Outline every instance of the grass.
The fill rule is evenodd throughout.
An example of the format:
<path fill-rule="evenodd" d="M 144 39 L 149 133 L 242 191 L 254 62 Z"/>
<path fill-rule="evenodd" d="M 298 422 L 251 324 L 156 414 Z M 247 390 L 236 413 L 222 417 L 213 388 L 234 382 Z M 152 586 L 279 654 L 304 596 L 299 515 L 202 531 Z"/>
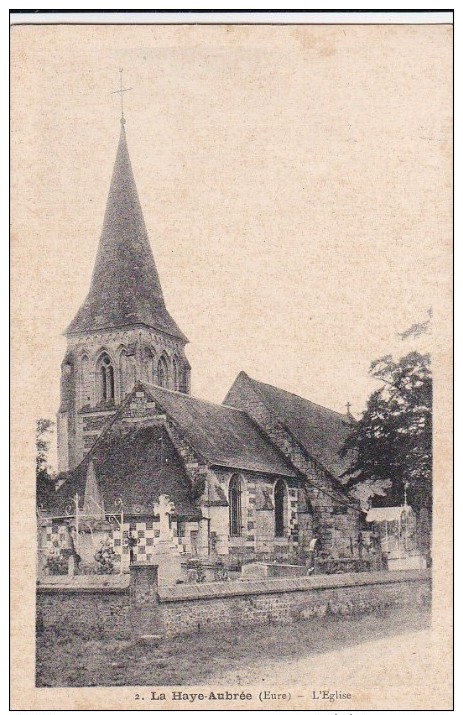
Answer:
<path fill-rule="evenodd" d="M 256 663 L 277 663 L 296 657 L 305 657 L 332 650 L 337 650 L 367 641 L 399 634 L 407 630 L 421 630 L 430 626 L 430 610 L 417 608 L 393 608 L 357 616 L 335 616 L 296 622 L 286 625 L 273 625 L 205 633 L 193 636 L 180 636 L 163 640 L 158 646 L 114 639 L 86 640 L 74 635 L 64 635 L 50 629 L 37 637 L 37 659 L 36 678 L 38 687 L 71 687 L 143 685 L 156 686 L 193 685 L 239 666 L 245 668 Z"/>

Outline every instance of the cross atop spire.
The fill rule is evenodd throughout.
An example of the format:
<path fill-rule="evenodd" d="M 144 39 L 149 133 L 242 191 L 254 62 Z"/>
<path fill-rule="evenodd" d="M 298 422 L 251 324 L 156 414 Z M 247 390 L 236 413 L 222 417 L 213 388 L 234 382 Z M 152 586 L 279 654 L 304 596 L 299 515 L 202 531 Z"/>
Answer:
<path fill-rule="evenodd" d="M 124 110 L 123 105 L 123 94 L 126 92 L 131 90 L 133 88 L 123 88 L 123 68 L 119 67 L 120 79 L 120 89 L 110 93 L 113 94 L 119 94 L 120 96 L 121 108 L 121 124 L 125 124 Z"/>

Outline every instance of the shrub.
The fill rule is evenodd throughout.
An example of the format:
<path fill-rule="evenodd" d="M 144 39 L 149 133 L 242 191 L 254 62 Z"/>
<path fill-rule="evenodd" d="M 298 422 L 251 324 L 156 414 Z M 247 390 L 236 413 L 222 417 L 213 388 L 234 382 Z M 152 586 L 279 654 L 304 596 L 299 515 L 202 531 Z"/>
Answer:
<path fill-rule="evenodd" d="M 60 552 L 54 552 L 47 555 L 46 567 L 49 573 L 53 575 L 64 575 L 68 573 L 68 559 Z"/>
<path fill-rule="evenodd" d="M 330 574 L 367 571 L 372 570 L 372 566 L 371 561 L 367 559 L 349 558 L 337 558 L 330 557 L 326 558 L 315 558 L 315 574 Z"/>

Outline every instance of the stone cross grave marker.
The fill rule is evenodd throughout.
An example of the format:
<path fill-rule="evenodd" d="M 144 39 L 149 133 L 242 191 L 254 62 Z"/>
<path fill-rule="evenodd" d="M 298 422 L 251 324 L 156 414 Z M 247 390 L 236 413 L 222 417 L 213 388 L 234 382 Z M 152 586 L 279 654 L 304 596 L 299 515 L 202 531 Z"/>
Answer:
<path fill-rule="evenodd" d="M 175 511 L 175 507 L 173 503 L 167 495 L 161 494 L 158 500 L 154 505 L 153 512 L 155 516 L 159 516 L 159 528 L 160 534 L 159 538 L 160 542 L 173 541 L 174 535 L 169 516 Z"/>

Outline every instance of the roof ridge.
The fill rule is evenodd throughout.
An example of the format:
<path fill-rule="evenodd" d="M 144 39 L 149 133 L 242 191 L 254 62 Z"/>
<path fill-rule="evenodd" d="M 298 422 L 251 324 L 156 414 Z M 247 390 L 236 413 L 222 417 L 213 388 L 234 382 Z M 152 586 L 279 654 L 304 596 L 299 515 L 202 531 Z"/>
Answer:
<path fill-rule="evenodd" d="M 239 415 L 241 428 L 251 429 L 256 436 L 270 451 L 273 457 L 278 457 L 281 462 L 281 453 L 262 431 L 249 414 L 244 410 L 230 406 L 201 399 L 188 394 L 175 391 L 142 381 L 138 381 L 138 386 L 145 389 L 151 396 L 154 401 L 159 401 L 160 407 L 165 410 L 169 418 L 177 428 L 182 429 L 181 421 L 175 415 L 175 406 L 168 405 L 163 408 L 161 392 L 178 397 L 181 396 L 185 402 L 199 403 L 198 412 L 202 413 L 201 406 L 204 405 L 213 407 L 221 410 L 222 414 L 217 415 L 217 422 L 221 424 L 225 409 L 228 417 Z M 193 449 L 207 464 L 235 469 L 244 469 L 248 471 L 261 473 L 262 471 L 282 476 L 294 476 L 294 468 L 287 464 L 287 460 L 283 459 L 284 471 L 274 465 L 267 466 L 261 460 L 259 465 L 240 462 L 239 454 L 235 464 L 230 464 L 229 454 L 226 460 L 221 459 L 217 454 L 211 454 L 198 439 L 198 435 L 189 433 L 182 435 Z M 214 423 L 214 415 L 210 421 Z M 229 429 L 227 420 L 227 430 Z"/>
<path fill-rule="evenodd" d="M 238 377 L 242 375 L 251 382 L 253 387 L 265 402 L 267 407 L 273 414 L 284 428 L 290 434 L 292 438 L 303 452 L 313 460 L 330 478 L 339 487 L 344 489 L 344 485 L 331 469 L 324 464 L 324 461 L 305 445 L 287 422 L 287 420 L 282 418 L 275 410 L 273 406 L 268 404 L 268 397 L 264 388 L 269 387 L 297 398 L 313 406 L 318 407 L 329 412 L 342 417 L 339 413 L 312 402 L 281 388 L 277 388 L 267 383 L 263 383 L 250 377 L 242 370 Z M 277 447 L 281 453 L 283 453 L 280 447 Z M 341 421 L 346 425 L 345 419 Z"/>
<path fill-rule="evenodd" d="M 283 392 L 305 402 L 309 403 L 314 406 L 331 413 L 343 419 L 347 419 L 344 414 L 323 405 L 316 403 L 309 399 L 297 394 L 283 388 L 272 385 L 256 379 L 251 377 L 244 372 L 242 373 L 252 382 L 262 386 L 271 388 L 280 392 Z"/>
<path fill-rule="evenodd" d="M 144 386 L 149 390 L 153 388 L 173 395 L 180 396 L 184 398 L 189 399 L 202 403 L 211 405 L 215 407 L 222 408 L 235 411 L 246 415 L 248 414 L 244 410 L 228 405 L 221 403 L 214 402 L 210 400 L 203 399 L 190 394 L 167 388 L 143 380 L 138 383 Z"/>

